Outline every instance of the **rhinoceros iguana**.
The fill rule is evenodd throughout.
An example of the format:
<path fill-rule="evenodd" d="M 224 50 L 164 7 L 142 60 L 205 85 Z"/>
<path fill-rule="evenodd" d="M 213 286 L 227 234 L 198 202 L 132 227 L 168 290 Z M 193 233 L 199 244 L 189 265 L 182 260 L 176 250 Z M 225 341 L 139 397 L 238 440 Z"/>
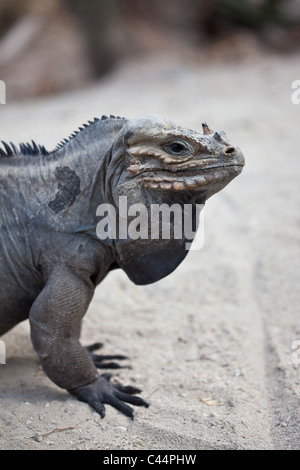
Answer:
<path fill-rule="evenodd" d="M 44 371 L 53 382 L 89 404 L 103 417 L 105 413 L 104 404 L 109 404 L 132 418 L 133 410 L 127 403 L 139 406 L 149 406 L 146 402 L 135 394 L 141 392 L 137 388 L 115 384 L 109 381 L 108 374 L 99 375 L 96 368 L 119 367 L 115 362 L 105 362 L 122 356 L 103 356 L 92 353 L 100 344 L 84 349 L 79 340 L 80 325 L 97 286 L 111 269 L 122 268 L 135 284 L 146 284 L 155 282 L 172 272 L 187 255 L 186 238 L 131 238 L 129 234 L 101 239 L 97 236 L 98 208 L 103 204 L 109 204 L 119 212 L 118 198 L 126 196 L 129 206 L 142 203 L 148 209 L 154 204 L 176 204 L 180 206 L 202 204 L 211 196 L 222 189 L 241 172 L 244 162 L 242 152 L 229 141 L 225 134 L 214 132 L 205 124 L 201 133 L 179 127 L 167 118 L 157 115 L 144 115 L 130 120 L 114 116 L 97 118 L 85 125 L 50 152 L 34 142 L 17 146 L 2 141 L 3 147 L 0 151 L 1 223 L 0 264 L 0 336 L 24 319 L 29 319 L 33 345 L 39 356 Z"/>

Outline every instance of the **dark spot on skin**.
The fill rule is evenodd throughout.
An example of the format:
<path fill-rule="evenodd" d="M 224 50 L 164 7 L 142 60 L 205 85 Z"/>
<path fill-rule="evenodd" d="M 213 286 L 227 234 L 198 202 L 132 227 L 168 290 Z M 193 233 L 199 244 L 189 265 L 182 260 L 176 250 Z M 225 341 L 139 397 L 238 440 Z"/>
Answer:
<path fill-rule="evenodd" d="M 55 175 L 58 183 L 58 190 L 54 200 L 50 201 L 48 205 L 50 209 L 57 213 L 69 207 L 73 204 L 77 197 L 80 193 L 80 179 L 75 172 L 68 167 L 57 167 L 55 171 Z"/>

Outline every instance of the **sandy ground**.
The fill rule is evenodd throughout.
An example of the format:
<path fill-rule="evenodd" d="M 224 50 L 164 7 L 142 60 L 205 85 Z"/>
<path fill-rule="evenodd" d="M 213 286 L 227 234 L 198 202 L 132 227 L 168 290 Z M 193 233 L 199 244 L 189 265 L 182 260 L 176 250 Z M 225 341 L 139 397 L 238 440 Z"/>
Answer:
<path fill-rule="evenodd" d="M 299 57 L 264 57 L 241 64 L 197 65 L 193 63 L 180 64 L 175 60 L 128 64 L 91 88 L 34 102 L 8 103 L 0 109 L 1 138 L 18 142 L 32 138 L 50 148 L 88 119 L 105 114 L 115 114 L 129 117 L 153 112 L 167 115 L 182 125 L 198 129 L 204 119 L 216 130 L 224 130 L 244 150 L 246 165 L 243 174 L 207 203 L 205 215 L 205 245 L 202 251 L 193 251 L 172 275 L 153 285 L 138 288 L 120 271 L 112 272 L 98 288 L 85 319 L 82 342 L 86 344 L 102 340 L 105 344 L 104 352 L 129 355 L 128 368 L 113 374 L 116 380 L 143 388 L 143 395 L 151 404 L 149 409 L 136 409 L 133 422 L 110 407 L 106 407 L 106 418 L 102 421 L 98 414 L 57 387 L 44 375 L 30 341 L 28 323 L 21 324 L 3 337 L 7 348 L 7 365 L 0 365 L 0 449 L 300 449 L 299 369 L 300 353 L 292 350 L 293 342 L 300 338 L 299 291 L 299 133 L 300 107 L 291 103 L 291 82 L 299 78 Z"/>

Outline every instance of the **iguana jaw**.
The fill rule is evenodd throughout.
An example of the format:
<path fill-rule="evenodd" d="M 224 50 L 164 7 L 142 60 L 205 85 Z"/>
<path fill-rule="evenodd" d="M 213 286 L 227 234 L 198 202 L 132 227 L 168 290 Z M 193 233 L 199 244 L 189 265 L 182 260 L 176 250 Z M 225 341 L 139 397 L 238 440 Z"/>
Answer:
<path fill-rule="evenodd" d="M 173 190 L 178 191 L 190 189 L 202 189 L 206 186 L 219 183 L 224 180 L 228 180 L 233 178 L 240 173 L 242 166 L 240 165 L 235 165 L 217 166 L 212 167 L 208 167 L 199 171 L 200 170 L 188 171 L 182 171 L 171 174 L 168 172 L 148 172 L 142 173 L 138 183 L 145 188 L 168 190 Z"/>

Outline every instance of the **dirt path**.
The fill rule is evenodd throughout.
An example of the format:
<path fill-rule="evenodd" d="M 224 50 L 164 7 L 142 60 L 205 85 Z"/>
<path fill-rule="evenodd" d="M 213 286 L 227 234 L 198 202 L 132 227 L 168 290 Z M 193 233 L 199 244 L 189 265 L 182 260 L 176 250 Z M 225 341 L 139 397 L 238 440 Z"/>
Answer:
<path fill-rule="evenodd" d="M 114 114 L 132 117 L 138 114 L 155 112 L 167 115 L 182 125 L 198 129 L 204 119 L 216 130 L 224 129 L 244 150 L 247 165 L 243 174 L 221 193 L 207 203 L 205 215 L 205 246 L 201 251 L 192 252 L 176 272 L 158 283 L 143 287 L 135 287 L 122 272 L 112 272 L 99 287 L 85 320 L 83 335 L 83 344 L 102 340 L 107 353 L 115 352 L 130 356 L 130 367 L 114 375 L 123 382 L 134 383 L 143 389 L 143 396 L 151 402 L 150 409 L 136 409 L 134 423 L 107 406 L 107 417 L 102 421 L 87 405 L 80 403 L 51 383 L 43 373 L 31 345 L 26 322 L 4 336 L 7 348 L 7 364 L 1 367 L 0 449 L 299 449 L 300 421 L 299 411 L 300 377 L 292 347 L 293 342 L 300 338 L 299 283 L 299 133 L 300 107 L 291 103 L 291 82 L 299 78 L 298 58 L 264 59 L 242 65 L 213 65 L 208 67 L 162 61 L 129 65 L 90 89 L 33 103 L 9 104 L 0 108 L 1 139 L 17 141 L 34 139 L 50 148 L 85 121 L 101 114 Z"/>

